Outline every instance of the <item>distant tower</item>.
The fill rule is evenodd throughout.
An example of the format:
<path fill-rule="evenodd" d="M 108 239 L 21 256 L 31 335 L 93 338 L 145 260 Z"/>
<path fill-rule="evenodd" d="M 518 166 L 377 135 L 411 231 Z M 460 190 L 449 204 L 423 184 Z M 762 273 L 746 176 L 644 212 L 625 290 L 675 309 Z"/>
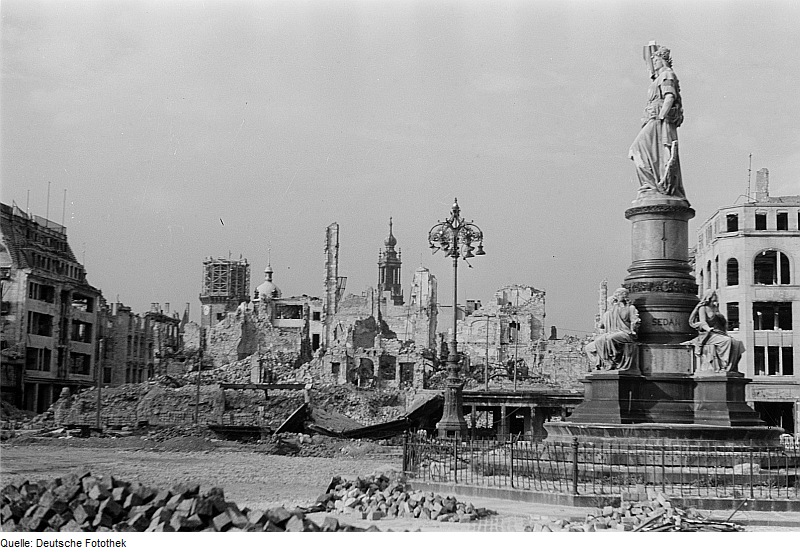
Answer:
<path fill-rule="evenodd" d="M 402 263 L 400 253 L 394 249 L 397 243 L 392 231 L 392 219 L 390 216 L 389 225 L 389 235 L 384 242 L 385 246 L 384 250 L 380 252 L 378 265 L 379 269 L 379 274 L 378 289 L 381 296 L 388 290 L 391 294 L 391 298 L 394 305 L 400 305 L 404 304 L 401 283 L 401 267 Z"/>
<path fill-rule="evenodd" d="M 200 296 L 201 306 L 201 326 L 205 327 L 214 325 L 225 316 L 227 312 L 235 311 L 239 304 L 249 301 L 250 277 L 250 266 L 246 259 L 237 260 L 215 259 L 208 257 L 203 261 L 204 274 L 202 290 Z"/>

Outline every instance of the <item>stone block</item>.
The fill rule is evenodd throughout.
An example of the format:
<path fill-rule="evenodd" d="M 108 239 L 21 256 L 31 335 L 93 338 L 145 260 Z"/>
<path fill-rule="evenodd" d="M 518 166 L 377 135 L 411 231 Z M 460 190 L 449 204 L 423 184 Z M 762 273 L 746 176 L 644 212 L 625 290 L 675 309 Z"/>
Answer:
<path fill-rule="evenodd" d="M 82 532 L 82 525 L 73 519 L 68 521 L 60 527 L 59 532 Z"/>
<path fill-rule="evenodd" d="M 263 526 L 269 520 L 265 512 L 260 510 L 252 510 L 247 513 L 247 519 L 250 524 Z"/>
<path fill-rule="evenodd" d="M 266 511 L 268 519 L 277 525 L 282 526 L 282 528 L 292 515 L 293 514 L 283 507 L 276 508 Z"/>
<path fill-rule="evenodd" d="M 303 532 L 305 529 L 304 519 L 296 515 L 292 515 L 286 522 L 285 529 L 286 532 Z"/>
<path fill-rule="evenodd" d="M 214 528 L 217 532 L 221 532 L 225 531 L 234 526 L 229 516 L 225 511 L 212 519 L 212 524 Z"/>
<path fill-rule="evenodd" d="M 111 498 L 118 503 L 123 504 L 126 498 L 129 494 L 128 488 L 120 486 L 121 487 L 116 487 L 112 489 L 111 494 Z"/>
<path fill-rule="evenodd" d="M 110 492 L 103 486 L 97 483 L 95 483 L 87 492 L 88 497 L 95 500 L 102 501 L 106 499 L 110 496 Z"/>
<path fill-rule="evenodd" d="M 339 527 L 339 523 L 337 519 L 329 516 L 325 518 L 321 527 L 322 531 L 327 532 L 334 532 L 338 531 Z"/>

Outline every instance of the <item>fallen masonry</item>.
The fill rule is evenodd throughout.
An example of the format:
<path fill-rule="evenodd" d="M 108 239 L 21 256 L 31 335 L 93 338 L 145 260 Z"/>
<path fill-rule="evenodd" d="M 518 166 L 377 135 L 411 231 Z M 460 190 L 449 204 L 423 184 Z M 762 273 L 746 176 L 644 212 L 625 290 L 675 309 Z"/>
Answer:
<path fill-rule="evenodd" d="M 730 532 L 745 531 L 743 526 L 729 521 L 708 519 L 692 508 L 684 510 L 675 506 L 661 493 L 651 493 L 647 501 L 633 501 L 619 500 L 614 504 L 605 506 L 586 516 L 584 521 L 572 521 L 564 519 L 556 519 L 540 518 L 531 525 L 526 526 L 525 531 L 542 532 L 592 532 L 615 531 L 650 532 Z"/>
<path fill-rule="evenodd" d="M 415 491 L 403 482 L 397 481 L 392 482 L 386 475 L 376 475 L 366 478 L 358 478 L 353 482 L 334 477 L 325 493 L 319 497 L 313 511 L 335 512 L 359 516 L 363 519 L 376 521 L 385 518 L 407 517 L 444 522 L 469 522 L 498 513 L 484 508 L 477 508 L 470 504 L 458 501 L 455 497 L 436 495 L 431 492 Z"/>
<path fill-rule="evenodd" d="M 0 519 L 2 532 L 174 532 L 181 531 L 248 532 L 379 531 L 374 525 L 364 529 L 341 523 L 334 517 L 326 517 L 321 526 L 307 517 L 303 509 L 287 509 L 283 507 L 265 510 L 240 508 L 233 502 L 225 500 L 223 489 L 215 487 L 201 495 L 199 485 L 179 484 L 169 489 L 155 489 L 141 484 L 121 481 L 109 475 L 96 476 L 87 471 L 47 481 L 32 482 L 25 481 L 18 485 L 8 485 L 0 491 Z"/>

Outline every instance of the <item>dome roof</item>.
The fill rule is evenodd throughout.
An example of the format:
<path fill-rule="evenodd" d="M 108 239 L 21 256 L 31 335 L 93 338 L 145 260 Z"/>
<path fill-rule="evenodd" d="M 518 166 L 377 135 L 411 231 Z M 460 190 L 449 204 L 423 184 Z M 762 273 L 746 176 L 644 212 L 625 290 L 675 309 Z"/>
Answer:
<path fill-rule="evenodd" d="M 273 298 L 281 298 L 281 291 L 273 282 L 269 281 L 265 281 L 256 288 L 258 292 L 259 300 L 264 300 L 264 298 L 272 299 Z"/>
<path fill-rule="evenodd" d="M 275 298 L 281 298 L 281 291 L 272 281 L 273 270 L 269 264 L 265 270 L 265 281 L 256 288 L 260 301 L 264 298 L 270 299 Z"/>

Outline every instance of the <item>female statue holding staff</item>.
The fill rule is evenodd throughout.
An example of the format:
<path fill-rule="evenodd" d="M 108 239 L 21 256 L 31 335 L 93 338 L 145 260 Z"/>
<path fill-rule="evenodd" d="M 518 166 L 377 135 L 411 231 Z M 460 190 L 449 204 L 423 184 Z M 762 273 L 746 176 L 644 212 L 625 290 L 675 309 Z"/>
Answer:
<path fill-rule="evenodd" d="M 682 181 L 679 158 L 677 128 L 683 123 L 683 110 L 678 79 L 672 68 L 672 61 L 669 49 L 652 44 L 646 50 L 650 57 L 652 82 L 648 90 L 648 101 L 642 121 L 642 128 L 630 148 L 629 157 L 634 161 L 640 185 L 638 197 L 644 197 L 653 192 L 682 199 L 686 199 Z"/>

